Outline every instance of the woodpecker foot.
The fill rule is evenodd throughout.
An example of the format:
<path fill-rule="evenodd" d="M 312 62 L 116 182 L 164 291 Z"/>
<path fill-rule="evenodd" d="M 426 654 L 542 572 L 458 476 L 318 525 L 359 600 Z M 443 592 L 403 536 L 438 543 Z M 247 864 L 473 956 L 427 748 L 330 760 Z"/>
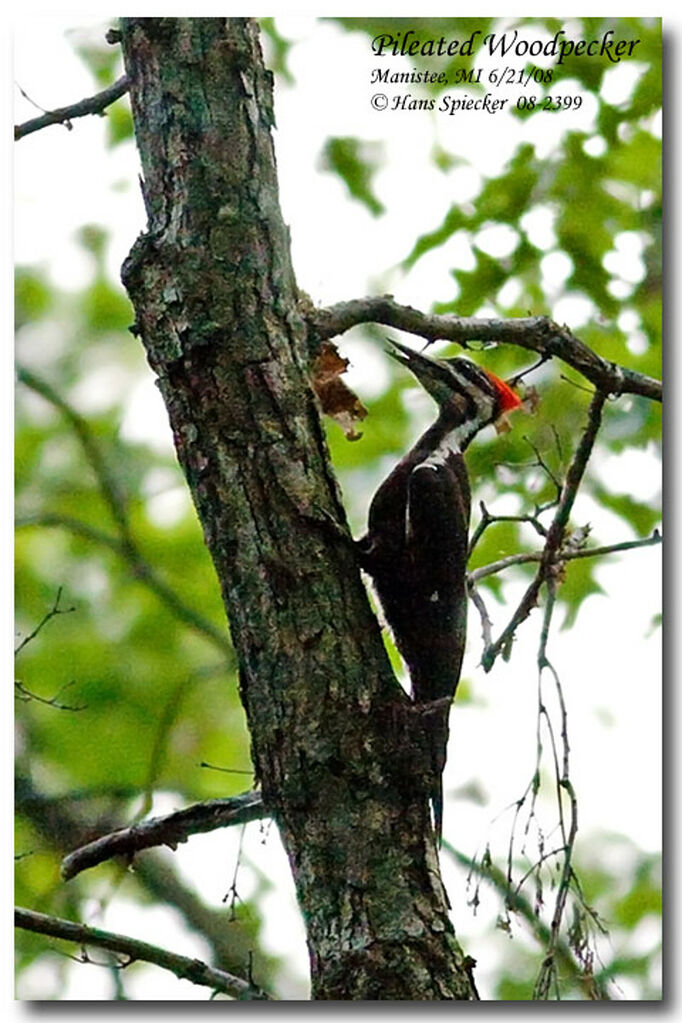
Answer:
<path fill-rule="evenodd" d="M 347 546 L 355 550 L 356 543 L 351 536 L 346 525 L 341 525 L 333 516 L 323 509 L 320 509 L 314 514 L 308 513 L 304 515 L 305 519 L 320 529 L 320 531 Z"/>

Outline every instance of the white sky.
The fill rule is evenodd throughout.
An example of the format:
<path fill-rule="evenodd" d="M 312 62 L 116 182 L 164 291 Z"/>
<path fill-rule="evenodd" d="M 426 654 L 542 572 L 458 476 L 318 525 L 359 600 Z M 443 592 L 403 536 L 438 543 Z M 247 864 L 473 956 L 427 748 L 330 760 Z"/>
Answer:
<path fill-rule="evenodd" d="M 314 27 L 311 17 L 282 17 L 277 24 L 283 35 L 300 40 L 290 59 L 297 86 L 278 88 L 276 141 L 283 211 L 292 231 L 293 256 L 299 285 L 321 304 L 384 289 L 422 308 L 449 295 L 450 280 L 439 255 L 422 260 L 407 279 L 389 271 L 409 250 L 415 236 L 439 223 L 453 196 L 477 191 L 477 172 L 496 174 L 516 146 L 518 122 L 500 117 L 486 134 L 475 117 L 438 121 L 442 144 L 472 162 L 447 176 L 434 173 L 430 164 L 431 122 L 427 115 L 378 113 L 369 106 L 368 70 L 376 64 L 363 35 L 345 36 L 329 25 Z M 661 550 L 648 548 L 605 561 L 597 573 L 606 595 L 589 598 L 574 630 L 553 633 L 549 653 L 562 678 L 568 706 L 573 779 L 580 801 L 579 857 L 597 832 L 627 833 L 643 850 L 660 849 L 660 632 L 647 636 L 651 617 L 659 608 Z M 72 133 L 56 126 L 23 140 L 16 148 L 14 253 L 17 262 L 44 264 L 59 287 L 80 289 L 90 270 L 74 240 L 78 225 L 104 222 L 111 232 L 110 263 L 113 278 L 144 221 L 133 144 L 106 150 L 103 123 L 94 117 L 75 121 Z M 518 642 L 510 665 L 498 665 L 488 676 L 478 667 L 480 622 L 470 618 L 470 648 L 463 674 L 473 680 L 476 704 L 454 709 L 445 791 L 479 782 L 488 799 L 484 808 L 460 799 L 446 806 L 445 837 L 470 854 L 489 840 L 500 850 L 506 849 L 507 816 L 491 828 L 490 821 L 521 794 L 533 772 L 536 676 L 534 643 Z M 91 78 L 64 36 L 67 28 L 90 25 L 93 19 L 77 14 L 16 23 L 13 79 L 39 104 L 53 108 L 93 93 Z M 339 179 L 319 171 L 319 152 L 324 136 L 349 134 L 372 140 L 383 132 L 387 161 L 374 184 L 389 213 L 377 221 L 347 197 Z M 247 829 L 246 850 L 257 867 L 276 879 L 276 892 L 269 896 L 267 937 L 274 952 L 291 955 L 301 978 L 306 969 L 302 930 L 294 905 L 287 865 L 273 830 L 263 845 L 257 824 Z M 224 833 L 196 838 L 175 855 L 175 862 L 188 871 L 208 901 L 217 904 L 229 885 L 238 836 Z M 206 954 L 166 910 L 141 910 L 126 901 L 123 893 L 113 900 L 102 925 L 155 941 L 160 923 L 166 946 L 201 956 Z M 604 466 L 612 479 L 625 478 L 641 500 L 653 499 L 659 482 L 648 457 L 635 453 Z M 156 435 L 167 444 L 166 414 L 149 400 L 156 390 L 148 380 L 133 397 L 128 425 L 133 434 Z M 128 981 L 136 998 L 203 998 L 192 987 L 150 968 Z M 499 911 L 493 895 L 474 921 L 461 896 L 461 876 L 444 867 L 460 935 L 476 937 Z M 533 118 L 523 130 L 539 148 L 555 146 L 557 130 L 586 123 L 588 104 L 548 123 Z M 591 521 L 601 539 L 614 542 L 628 537 L 623 522 L 584 501 L 576 506 L 575 522 Z M 97 968 L 73 969 L 68 998 L 101 998 L 106 986 Z M 346 348 L 356 359 L 354 383 L 371 400 L 380 363 L 372 361 L 369 375 L 356 364 L 368 351 L 349 340 Z M 35 116 L 36 111 L 19 98 L 14 120 Z M 560 318 L 579 328 L 581 311 L 568 307 Z M 628 86 L 626 70 L 610 79 L 614 94 Z M 625 272 L 636 273 L 636 253 L 624 251 Z M 502 608 L 494 615 L 498 625 L 506 619 Z M 31 998 L 30 977 L 21 996 Z M 243 887 L 248 891 L 249 871 L 244 871 Z M 171 809 L 161 799 L 158 812 Z M 118 181 L 129 186 L 111 191 Z"/>

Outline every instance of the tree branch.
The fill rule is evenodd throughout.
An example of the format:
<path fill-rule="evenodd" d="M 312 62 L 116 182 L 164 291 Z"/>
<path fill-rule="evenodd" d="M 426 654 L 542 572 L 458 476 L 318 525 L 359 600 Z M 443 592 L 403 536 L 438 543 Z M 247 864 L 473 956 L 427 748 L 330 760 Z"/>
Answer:
<path fill-rule="evenodd" d="M 149 588 L 180 622 L 201 634 L 217 647 L 230 664 L 234 664 L 234 651 L 226 634 L 209 620 L 183 601 L 171 586 L 164 581 L 144 558 L 136 547 L 132 548 L 120 540 L 71 516 L 54 513 L 44 513 L 16 518 L 16 528 L 38 527 L 47 528 L 61 528 L 85 539 L 109 549 L 127 561 L 134 580 Z"/>
<path fill-rule="evenodd" d="M 276 960 L 262 950 L 249 928 L 248 919 L 234 921 L 226 928 L 226 914 L 223 907 L 208 905 L 201 899 L 188 879 L 181 878 L 172 859 L 154 850 L 148 850 L 144 856 L 137 858 L 131 880 L 141 891 L 142 897 L 170 907 L 179 914 L 185 927 L 197 934 L 209 944 L 211 950 L 210 963 L 218 968 L 241 976 L 250 951 L 257 955 L 259 966 L 268 978 L 272 976 Z M 27 819 L 39 840 L 41 851 L 52 850 L 60 856 L 79 846 L 95 833 L 120 826 L 123 806 L 139 794 L 136 787 L 104 786 L 49 796 L 36 789 L 28 776 L 20 769 L 16 779 L 15 806 L 19 814 Z"/>
<path fill-rule="evenodd" d="M 125 554 L 122 542 L 117 538 L 72 516 L 66 514 L 46 512 L 20 516 L 15 519 L 15 529 L 21 529 L 33 527 L 48 528 L 61 528 L 81 538 L 106 548 L 124 558 Z"/>
<path fill-rule="evenodd" d="M 73 119 L 93 114 L 102 114 L 105 109 L 127 92 L 128 88 L 128 78 L 124 75 L 117 80 L 113 85 L 92 96 L 70 105 L 50 111 L 16 126 L 14 130 L 14 137 L 15 141 L 51 125 L 64 124 L 70 131 L 72 127 L 71 123 Z"/>
<path fill-rule="evenodd" d="M 54 709 L 72 712 L 79 712 L 87 709 L 87 704 L 75 705 L 70 705 L 60 702 L 60 698 L 66 689 L 70 688 L 75 683 L 72 681 L 67 683 L 59 688 L 57 692 L 53 697 L 47 698 L 33 692 L 26 687 L 21 681 L 15 680 L 14 685 L 16 698 L 24 702 L 37 702 L 43 705 L 53 707 Z"/>
<path fill-rule="evenodd" d="M 176 845 L 187 840 L 194 834 L 203 833 L 234 825 L 242 824 L 269 816 L 259 791 L 250 791 L 240 796 L 203 802 L 174 813 L 123 829 L 104 836 L 74 851 L 63 860 L 61 871 L 63 879 L 69 880 L 86 870 L 116 856 L 124 855 L 130 859 L 136 852 L 158 845 Z M 484 868 L 445 841 L 444 848 L 461 864 L 490 882 L 504 897 L 508 909 L 519 912 L 527 922 L 539 942 L 548 946 L 552 933 L 551 928 L 540 920 L 527 898 L 520 893 L 521 883 L 512 886 L 502 871 L 489 862 Z M 587 983 L 589 979 L 583 975 L 568 945 L 562 942 L 557 932 L 554 936 L 553 949 L 561 964 L 581 983 Z M 607 998 L 605 991 L 601 990 L 598 997 Z"/>
<path fill-rule="evenodd" d="M 484 651 L 492 645 L 492 623 L 484 601 L 480 594 L 476 588 L 474 580 L 468 578 L 468 593 L 481 618 L 483 645 Z"/>
<path fill-rule="evenodd" d="M 662 543 L 663 537 L 656 529 L 651 536 L 637 540 L 625 541 L 609 545 L 578 550 L 569 550 L 561 551 L 557 554 L 556 561 L 558 563 L 584 558 L 597 557 Z M 537 551 L 512 555 L 480 567 L 468 574 L 467 580 L 469 585 L 477 583 L 484 578 L 502 571 L 515 565 L 541 562 L 545 551 Z"/>
<path fill-rule="evenodd" d="M 512 344 L 536 352 L 545 359 L 557 357 L 573 368 L 606 394 L 634 394 L 658 401 L 662 401 L 662 386 L 659 381 L 603 359 L 570 332 L 566 326 L 560 326 L 547 317 L 541 316 L 513 319 L 488 319 L 424 313 L 409 306 L 399 304 L 389 295 L 352 300 L 306 313 L 312 336 L 321 341 L 343 333 L 356 325 L 371 322 L 383 324 L 418 335 L 430 341 L 447 340 L 465 346 L 473 340 L 500 344 Z"/>
<path fill-rule="evenodd" d="M 537 516 L 528 514 L 510 515 L 494 515 L 489 512 L 484 502 L 480 500 L 479 505 L 481 513 L 481 518 L 469 541 L 468 555 L 470 556 L 488 527 L 498 522 L 510 522 L 525 523 L 531 525 L 540 536 L 546 539 L 547 531 Z"/>
<path fill-rule="evenodd" d="M 117 481 L 109 468 L 87 420 L 79 413 L 57 392 L 53 386 L 26 367 L 18 365 L 16 369 L 18 381 L 39 395 L 63 414 L 75 432 L 96 478 L 104 499 L 117 526 L 123 542 L 132 544 L 127 512 L 124 498 L 120 491 Z"/>
<path fill-rule="evenodd" d="M 271 125 L 273 121 L 271 77 L 262 64 L 255 20 L 237 18 L 157 19 L 121 19 L 123 49 L 147 201 L 148 225 L 123 265 L 123 279 L 134 306 L 137 328 L 166 405 L 175 444 L 220 582 L 240 669 L 240 693 L 247 715 L 254 767 L 288 855 L 308 936 L 313 1000 L 470 1000 L 474 994 L 452 924 L 432 842 L 422 732 L 412 728 L 406 744 L 395 710 L 405 697 L 392 672 L 346 530 L 345 515 L 307 370 L 309 346 L 291 261 L 289 237 L 280 214 Z"/>
<path fill-rule="evenodd" d="M 548 581 L 548 598 L 545 610 L 538 653 L 538 691 L 540 695 L 539 713 L 544 716 L 550 731 L 554 751 L 556 790 L 560 828 L 564 844 L 564 856 L 557 887 L 554 912 L 551 921 L 549 938 L 533 994 L 534 1001 L 548 999 L 552 982 L 558 985 L 558 971 L 556 961 L 557 947 L 571 881 L 574 876 L 572 862 L 578 826 L 578 806 L 576 794 L 569 774 L 569 746 L 567 709 L 559 676 L 547 657 L 547 645 L 551 621 L 556 598 L 556 580 L 552 576 Z M 549 712 L 541 695 L 542 674 L 545 669 L 549 670 L 553 679 L 560 710 L 562 752 L 562 764 L 559 764 Z M 563 792 L 568 795 L 570 810 L 570 824 L 567 832 L 565 823 L 562 796 Z M 539 762 L 535 771 L 539 772 Z"/>
<path fill-rule="evenodd" d="M 111 472 L 88 422 L 47 382 L 25 367 L 18 366 L 17 379 L 62 412 L 76 434 L 87 460 L 91 467 L 105 503 L 117 528 L 118 537 L 111 536 L 71 516 L 47 513 L 18 519 L 16 525 L 22 527 L 34 525 L 46 527 L 60 527 L 111 549 L 128 563 L 133 577 L 148 587 L 169 609 L 173 615 L 185 624 L 206 636 L 230 661 L 234 662 L 234 651 L 226 633 L 183 601 L 171 586 L 160 577 L 143 555 L 132 531 L 125 499 L 114 476 Z"/>
<path fill-rule="evenodd" d="M 606 393 L 595 391 L 588 413 L 588 420 L 565 478 L 561 496 L 552 522 L 550 526 L 537 573 L 527 590 L 508 624 L 497 640 L 484 650 L 482 660 L 484 670 L 489 671 L 500 652 L 508 650 L 518 626 L 525 620 L 536 605 L 541 586 L 555 568 L 556 556 L 560 549 L 573 505 L 601 423 L 601 416 L 606 397 Z"/>
<path fill-rule="evenodd" d="M 29 931 L 85 945 L 99 947 L 129 957 L 126 966 L 135 961 L 148 962 L 170 971 L 179 978 L 201 985 L 239 1000 L 270 1000 L 268 995 L 248 981 L 219 969 L 213 968 L 199 960 L 180 955 L 151 944 L 116 933 L 17 907 L 15 911 L 15 926 Z"/>
<path fill-rule="evenodd" d="M 44 616 L 39 623 L 30 634 L 25 637 L 14 650 L 15 657 L 38 635 L 43 628 L 52 618 L 56 616 L 73 612 L 76 610 L 74 606 L 67 608 L 60 608 L 60 603 L 63 587 L 59 586 L 53 606 Z"/>
<path fill-rule="evenodd" d="M 503 899 L 507 910 L 520 915 L 526 923 L 536 940 L 544 947 L 548 945 L 551 935 L 550 928 L 537 913 L 531 902 L 520 890 L 520 885 L 515 886 L 510 884 L 504 871 L 490 861 L 483 864 L 471 858 L 444 840 L 443 847 L 452 858 L 461 866 L 468 870 L 467 886 L 471 881 L 472 875 L 476 875 L 478 880 L 474 897 L 478 906 L 478 888 L 481 881 L 487 881 Z M 570 945 L 559 937 L 554 944 L 558 967 L 577 983 L 587 990 L 592 998 L 595 985 L 594 977 L 586 976 L 571 949 Z M 601 986 L 598 990 L 598 999 L 609 1000 L 609 995 Z"/>
<path fill-rule="evenodd" d="M 117 856 L 133 857 L 136 852 L 156 846 L 166 845 L 174 848 L 194 834 L 207 832 L 232 825 L 245 823 L 267 815 L 260 792 L 250 791 L 239 796 L 202 802 L 173 813 L 138 823 L 103 836 L 75 850 L 65 857 L 60 868 L 63 880 L 69 880 L 83 871 Z"/>

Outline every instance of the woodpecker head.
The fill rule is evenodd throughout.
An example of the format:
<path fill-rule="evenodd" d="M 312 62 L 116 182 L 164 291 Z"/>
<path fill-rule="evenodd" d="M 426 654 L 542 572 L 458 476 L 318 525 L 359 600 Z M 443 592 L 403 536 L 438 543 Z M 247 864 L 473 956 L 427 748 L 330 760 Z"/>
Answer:
<path fill-rule="evenodd" d="M 461 410 L 458 414 L 471 424 L 474 433 L 522 405 L 521 399 L 503 380 L 466 358 L 435 359 L 406 347 L 391 338 L 390 343 L 397 351 L 389 351 L 390 356 L 408 368 L 437 403 L 442 413 L 454 404 Z"/>

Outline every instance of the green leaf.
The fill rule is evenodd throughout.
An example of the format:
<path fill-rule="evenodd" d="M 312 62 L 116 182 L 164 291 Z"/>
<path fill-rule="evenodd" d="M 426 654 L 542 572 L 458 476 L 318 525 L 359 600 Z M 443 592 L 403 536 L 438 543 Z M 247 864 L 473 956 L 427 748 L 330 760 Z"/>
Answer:
<path fill-rule="evenodd" d="M 37 268 L 17 267 L 15 274 L 15 325 L 17 329 L 28 322 L 33 322 L 45 316 L 51 307 L 53 302 L 52 292 L 45 274 Z"/>
<path fill-rule="evenodd" d="M 452 205 L 448 211 L 441 225 L 432 231 L 419 237 L 408 255 L 403 260 L 401 266 L 406 270 L 410 270 L 424 254 L 444 244 L 457 231 L 468 226 L 471 222 L 469 216 L 465 214 L 459 205 Z"/>
<path fill-rule="evenodd" d="M 112 148 L 133 137 L 133 121 L 128 99 L 122 99 L 107 108 L 105 116 L 107 120 L 107 144 Z"/>
<path fill-rule="evenodd" d="M 122 289 L 113 287 L 107 279 L 98 277 L 83 294 L 81 300 L 81 312 L 90 330 L 106 332 L 114 330 L 126 330 L 134 320 L 134 313 L 132 305 Z"/>
<path fill-rule="evenodd" d="M 636 882 L 627 894 L 617 905 L 615 915 L 615 921 L 631 932 L 641 920 L 648 915 L 661 916 L 662 910 L 662 896 L 657 857 L 640 867 Z"/>
<path fill-rule="evenodd" d="M 76 53 L 84 62 L 92 74 L 100 89 L 105 88 L 113 83 L 117 76 L 116 71 L 120 67 L 121 59 L 120 47 L 108 44 L 105 39 L 106 26 L 102 25 L 101 37 L 97 39 L 89 39 L 85 42 L 79 43 L 75 46 Z"/>
<path fill-rule="evenodd" d="M 633 529 L 638 536 L 643 538 L 650 535 L 655 527 L 660 524 L 661 516 L 661 509 L 636 500 L 626 493 L 615 494 L 602 487 L 592 486 L 592 492 L 603 506 L 623 518 Z"/>
<path fill-rule="evenodd" d="M 280 34 L 275 19 L 270 17 L 265 17 L 260 19 L 261 30 L 270 47 L 267 54 L 268 66 L 273 73 L 281 76 L 283 80 L 292 85 L 295 80 L 288 63 L 292 42 Z"/>
<path fill-rule="evenodd" d="M 459 296 L 452 302 L 434 304 L 434 311 L 440 313 L 454 312 L 462 316 L 474 315 L 490 294 L 495 294 L 509 276 L 509 272 L 501 261 L 473 246 L 472 249 L 476 259 L 476 267 L 471 271 L 452 270 L 453 276 L 459 286 Z"/>
<path fill-rule="evenodd" d="M 346 185 L 350 194 L 364 205 L 375 217 L 385 211 L 384 207 L 373 192 L 372 185 L 373 178 L 380 165 L 380 145 L 351 137 L 329 137 L 326 142 L 321 157 L 321 169 L 339 175 Z"/>
<path fill-rule="evenodd" d="M 629 182 L 639 188 L 657 191 L 660 186 L 662 157 L 661 142 L 647 131 L 638 130 L 630 140 L 610 150 L 605 160 L 605 175 Z"/>
<path fill-rule="evenodd" d="M 558 591 L 558 598 L 561 604 L 565 606 L 566 613 L 561 625 L 562 630 L 569 629 L 574 626 L 579 612 L 583 604 L 588 597 L 595 594 L 603 594 L 604 590 L 596 580 L 594 576 L 597 566 L 594 559 L 585 558 L 570 561 L 565 564 L 565 578 Z"/>

